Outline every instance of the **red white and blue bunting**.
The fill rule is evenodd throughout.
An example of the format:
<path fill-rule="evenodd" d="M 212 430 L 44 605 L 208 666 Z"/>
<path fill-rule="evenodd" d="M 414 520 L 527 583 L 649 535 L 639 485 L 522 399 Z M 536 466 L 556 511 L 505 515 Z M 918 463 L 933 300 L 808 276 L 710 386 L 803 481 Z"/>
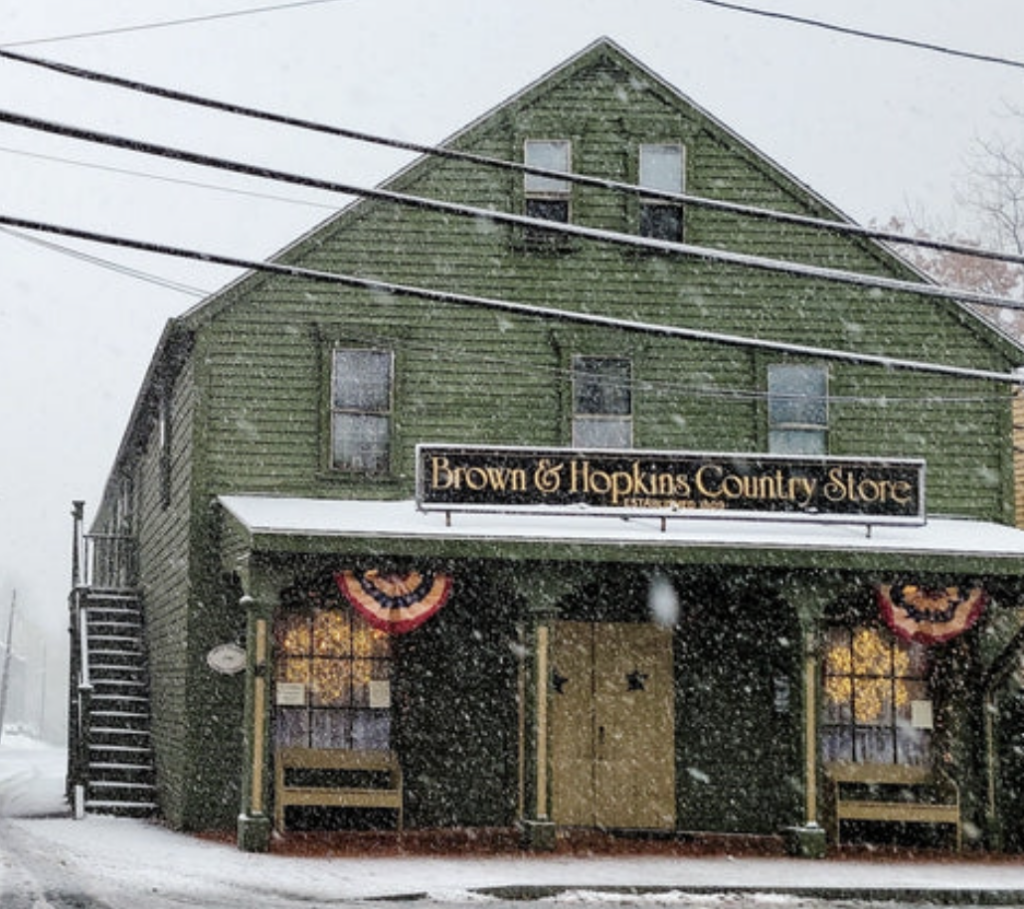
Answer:
<path fill-rule="evenodd" d="M 446 603 L 452 589 L 452 577 L 446 574 L 413 571 L 403 574 L 383 574 L 374 569 L 360 573 L 348 570 L 335 573 L 335 579 L 339 589 L 347 601 L 373 626 L 392 634 L 402 634 L 417 628 L 437 612 Z"/>
<path fill-rule="evenodd" d="M 892 632 L 906 640 L 926 644 L 933 644 L 947 641 L 970 629 L 980 617 L 987 602 L 987 595 L 981 587 L 966 589 L 958 587 L 932 588 L 908 585 L 880 585 L 877 590 L 877 598 L 882 615 Z"/>

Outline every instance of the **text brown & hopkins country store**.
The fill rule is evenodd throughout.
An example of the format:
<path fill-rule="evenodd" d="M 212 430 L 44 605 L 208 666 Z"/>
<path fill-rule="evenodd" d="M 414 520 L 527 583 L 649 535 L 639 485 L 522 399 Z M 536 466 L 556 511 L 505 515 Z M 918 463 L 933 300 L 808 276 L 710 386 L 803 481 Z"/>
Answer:
<path fill-rule="evenodd" d="M 503 447 L 419 446 L 417 452 L 417 499 L 423 509 L 550 507 L 625 510 L 669 515 L 688 510 L 738 512 L 822 519 L 924 523 L 924 461 L 912 460 L 835 459 L 734 454 L 680 453 L 625 451 L 615 452 Z"/>

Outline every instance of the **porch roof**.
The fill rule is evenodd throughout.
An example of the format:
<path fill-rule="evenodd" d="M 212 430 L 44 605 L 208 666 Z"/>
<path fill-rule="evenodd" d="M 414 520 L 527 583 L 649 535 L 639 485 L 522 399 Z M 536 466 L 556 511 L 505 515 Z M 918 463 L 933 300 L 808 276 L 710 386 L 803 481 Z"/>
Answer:
<path fill-rule="evenodd" d="M 663 530 L 660 518 L 547 512 L 514 513 L 452 512 L 448 523 L 445 513 L 419 511 L 414 500 L 380 501 L 241 495 L 224 495 L 216 499 L 237 526 L 250 552 L 487 558 L 731 564 L 769 567 L 905 570 L 1024 576 L 1024 531 L 1004 525 L 961 518 L 933 517 L 921 526 L 883 524 L 870 526 L 806 521 L 684 517 L 667 519 Z"/>

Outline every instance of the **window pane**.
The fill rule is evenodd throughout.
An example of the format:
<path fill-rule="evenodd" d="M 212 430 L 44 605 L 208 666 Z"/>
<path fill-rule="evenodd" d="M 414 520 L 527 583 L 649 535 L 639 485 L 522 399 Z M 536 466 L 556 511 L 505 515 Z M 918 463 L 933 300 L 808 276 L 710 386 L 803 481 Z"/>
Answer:
<path fill-rule="evenodd" d="M 317 656 L 348 656 L 351 650 L 351 641 L 347 614 L 338 610 L 320 612 L 315 618 L 313 625 L 314 649 Z"/>
<path fill-rule="evenodd" d="M 311 701 L 313 706 L 337 706 L 351 703 L 351 666 L 349 660 L 325 659 L 313 659 L 312 664 L 312 680 Z"/>
<path fill-rule="evenodd" d="M 306 746 L 308 742 L 308 711 L 304 708 L 278 708 L 276 712 L 275 741 L 279 747 L 298 746 Z"/>
<path fill-rule="evenodd" d="M 389 747 L 390 735 L 390 716 L 386 711 L 372 710 L 361 710 L 353 712 L 351 736 L 351 747 L 356 749 L 375 750 L 385 750 Z"/>
<path fill-rule="evenodd" d="M 682 240 L 683 217 L 682 208 L 678 206 L 646 203 L 641 205 L 640 216 L 640 234 L 644 237 L 669 241 L 678 241 Z"/>
<path fill-rule="evenodd" d="M 776 366 L 769 367 L 769 424 L 774 428 L 799 426 L 824 428 L 827 424 L 827 376 L 825 368 L 813 366 Z"/>
<path fill-rule="evenodd" d="M 598 448 L 619 449 L 632 447 L 632 424 L 630 420 L 577 418 L 573 424 L 573 446 L 580 448 Z"/>
<path fill-rule="evenodd" d="M 826 454 L 825 436 L 823 432 L 819 430 L 799 431 L 795 430 L 785 431 L 769 431 L 769 450 L 776 454 L 789 454 L 822 455 Z"/>
<path fill-rule="evenodd" d="M 530 166 L 553 171 L 570 172 L 570 142 L 566 140 L 527 140 L 524 151 L 525 163 Z M 570 193 L 570 186 L 568 181 L 526 173 L 524 185 L 527 194 L 549 194 L 562 195 Z"/>
<path fill-rule="evenodd" d="M 665 192 L 681 193 L 683 186 L 683 147 L 677 144 L 645 144 L 640 146 L 640 166 L 639 171 L 640 183 L 642 187 Z"/>
<path fill-rule="evenodd" d="M 569 217 L 569 204 L 567 200 L 563 200 L 540 198 L 532 198 L 526 200 L 525 212 L 528 217 L 562 223 L 568 223 Z M 530 237 L 544 238 L 553 236 L 551 232 L 530 226 Z"/>
<path fill-rule="evenodd" d="M 622 415 L 631 414 L 631 363 L 628 359 L 580 357 L 576 360 L 574 368 L 574 413 L 579 414 L 589 414 Z"/>
<path fill-rule="evenodd" d="M 333 444 L 333 462 L 335 466 L 366 471 L 385 471 L 388 466 L 389 436 L 389 419 L 385 416 L 361 415 L 338 413 L 334 415 Z"/>
<path fill-rule="evenodd" d="M 383 412 L 390 409 L 391 376 L 391 354 L 384 351 L 350 349 L 334 351 L 334 407 L 340 409 Z"/>
<path fill-rule="evenodd" d="M 346 710 L 319 710 L 312 713 L 311 722 L 311 747 L 318 748 L 346 748 L 351 747 L 351 712 Z"/>

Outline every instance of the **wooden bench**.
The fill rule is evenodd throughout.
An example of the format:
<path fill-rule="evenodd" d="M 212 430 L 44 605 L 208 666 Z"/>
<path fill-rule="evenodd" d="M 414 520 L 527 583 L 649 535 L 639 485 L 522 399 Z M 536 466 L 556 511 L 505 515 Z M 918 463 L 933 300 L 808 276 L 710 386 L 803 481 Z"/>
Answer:
<path fill-rule="evenodd" d="M 395 753 L 383 751 L 290 747 L 279 749 L 275 754 L 275 823 L 278 830 L 285 831 L 285 809 L 290 806 L 392 809 L 397 812 L 397 829 L 401 832 L 403 820 L 403 793 L 401 769 Z"/>
<path fill-rule="evenodd" d="M 926 766 L 859 763 L 843 763 L 826 766 L 826 772 L 831 792 L 830 807 L 833 841 L 839 846 L 841 822 L 847 820 L 952 825 L 955 829 L 956 850 L 960 851 L 962 843 L 962 827 L 959 790 L 957 784 L 947 776 Z"/>

